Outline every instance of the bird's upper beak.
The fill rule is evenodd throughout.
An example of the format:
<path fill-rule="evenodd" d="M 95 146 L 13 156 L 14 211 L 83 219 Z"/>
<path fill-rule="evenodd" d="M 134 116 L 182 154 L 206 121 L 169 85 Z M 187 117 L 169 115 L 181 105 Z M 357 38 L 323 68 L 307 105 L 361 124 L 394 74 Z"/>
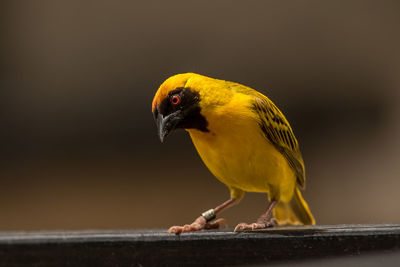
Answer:
<path fill-rule="evenodd" d="M 179 110 L 164 117 L 163 114 L 159 113 L 156 120 L 156 125 L 157 123 L 159 137 L 161 142 L 165 141 L 164 140 L 171 131 L 175 129 L 177 125 L 182 119 L 182 112 Z"/>

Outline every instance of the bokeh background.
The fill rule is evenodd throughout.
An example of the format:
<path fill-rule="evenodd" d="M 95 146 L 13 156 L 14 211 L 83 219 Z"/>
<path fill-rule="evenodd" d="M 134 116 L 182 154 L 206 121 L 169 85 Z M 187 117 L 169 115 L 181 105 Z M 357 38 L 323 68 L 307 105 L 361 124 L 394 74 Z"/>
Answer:
<path fill-rule="evenodd" d="M 173 133 L 164 144 L 160 144 L 151 112 L 151 101 L 159 85 L 170 75 L 189 71 L 246 84 L 268 95 L 287 116 L 300 143 L 307 169 L 307 188 L 304 194 L 319 224 L 400 222 L 400 109 L 398 103 L 400 95 L 400 1 L 84 1 L 43 1 L 1 1 L 0 9 L 0 230 L 151 228 L 191 222 L 201 212 L 217 205 L 229 197 L 228 190 L 210 174 L 198 156 L 188 135 L 183 131 Z M 231 227 L 240 221 L 254 221 L 266 207 L 266 194 L 248 193 L 242 203 L 224 213 Z"/>

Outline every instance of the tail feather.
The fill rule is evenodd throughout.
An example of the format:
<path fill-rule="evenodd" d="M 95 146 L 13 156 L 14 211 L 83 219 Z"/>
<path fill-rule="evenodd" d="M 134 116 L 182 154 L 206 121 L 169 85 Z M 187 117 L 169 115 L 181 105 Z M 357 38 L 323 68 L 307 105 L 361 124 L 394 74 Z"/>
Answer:
<path fill-rule="evenodd" d="M 315 220 L 307 204 L 303 198 L 299 189 L 296 187 L 292 200 L 290 202 L 286 203 L 279 202 L 274 209 L 274 216 L 280 225 L 281 224 L 306 225 L 315 225 Z"/>

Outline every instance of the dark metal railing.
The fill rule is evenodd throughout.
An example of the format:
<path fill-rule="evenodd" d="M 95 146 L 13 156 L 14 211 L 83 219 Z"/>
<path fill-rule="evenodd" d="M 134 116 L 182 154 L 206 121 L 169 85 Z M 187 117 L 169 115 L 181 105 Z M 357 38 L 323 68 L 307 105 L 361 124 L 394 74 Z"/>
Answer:
<path fill-rule="evenodd" d="M 400 261 L 400 224 L 385 224 L 383 225 L 353 225 L 290 227 L 281 227 L 251 232 L 234 233 L 230 230 L 212 231 L 205 231 L 179 235 L 168 235 L 165 230 L 131 230 L 89 231 L 53 231 L 31 232 L 0 232 L 0 266 L 176 266 L 195 265 L 199 266 L 210 265 L 262 265 L 266 263 L 289 263 L 294 264 L 320 260 L 329 262 L 339 258 L 355 260 L 362 260 L 372 256 L 381 257 L 390 253 L 389 259 Z M 358 257 L 345 257 L 351 255 Z"/>

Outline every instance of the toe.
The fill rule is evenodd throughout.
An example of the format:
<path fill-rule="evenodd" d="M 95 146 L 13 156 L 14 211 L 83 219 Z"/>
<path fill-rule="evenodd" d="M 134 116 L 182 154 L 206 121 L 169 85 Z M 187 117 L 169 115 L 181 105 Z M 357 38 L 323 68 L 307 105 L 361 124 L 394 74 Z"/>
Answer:
<path fill-rule="evenodd" d="M 218 219 L 214 221 L 207 223 L 206 224 L 204 228 L 207 229 L 217 229 L 222 225 L 220 224 L 224 224 L 226 225 L 227 223 L 225 219 L 221 218 L 219 219 Z"/>
<path fill-rule="evenodd" d="M 168 233 L 168 234 L 175 233 L 177 235 L 178 235 L 182 232 L 183 228 L 184 227 L 177 226 L 173 226 L 169 228 Z"/>
<path fill-rule="evenodd" d="M 192 231 L 198 231 L 203 229 L 203 228 L 200 224 L 196 223 L 194 223 L 190 225 L 191 232 Z"/>
<path fill-rule="evenodd" d="M 267 228 L 266 227 L 266 225 L 262 223 L 254 223 L 250 226 L 252 226 L 252 230 L 261 229 Z"/>
<path fill-rule="evenodd" d="M 267 224 L 261 223 L 255 223 L 249 224 L 245 223 L 241 223 L 237 225 L 234 230 L 235 232 L 244 231 L 250 230 L 263 229 L 269 226 L 265 225 Z"/>
<path fill-rule="evenodd" d="M 173 226 L 169 228 L 168 233 L 168 234 L 175 233 L 175 227 Z"/>
<path fill-rule="evenodd" d="M 192 231 L 191 225 L 187 224 L 186 224 L 182 227 L 182 229 L 183 227 L 182 232 L 188 232 Z"/>
<path fill-rule="evenodd" d="M 236 232 L 243 231 L 245 227 L 247 224 L 245 223 L 240 223 L 235 227 L 234 232 Z"/>

